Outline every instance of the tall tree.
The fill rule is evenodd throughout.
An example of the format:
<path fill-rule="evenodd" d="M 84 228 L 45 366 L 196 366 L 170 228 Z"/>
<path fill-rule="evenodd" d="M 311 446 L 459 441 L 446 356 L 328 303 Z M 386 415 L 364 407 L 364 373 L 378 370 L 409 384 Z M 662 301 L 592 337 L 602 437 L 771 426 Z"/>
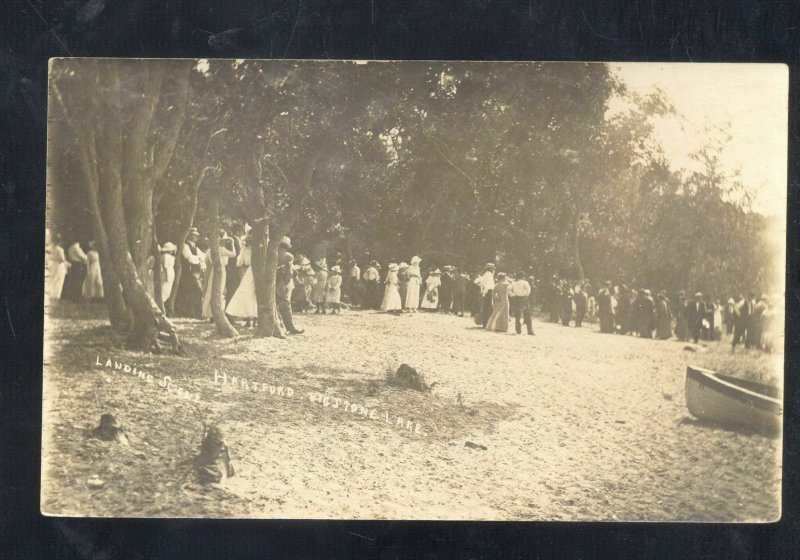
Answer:
<path fill-rule="evenodd" d="M 109 280 L 111 315 L 115 315 L 121 302 L 115 295 L 116 285 L 121 286 L 122 299 L 132 321 L 126 325 L 131 346 L 160 350 L 158 331 L 168 332 L 175 352 L 180 348 L 175 329 L 143 284 L 148 272 L 147 259 L 151 253 L 153 240 L 153 197 L 156 184 L 169 166 L 186 114 L 191 62 L 56 59 L 51 64 L 50 98 L 54 113 L 50 147 L 58 146 L 63 133 L 73 134 L 80 148 L 76 155 L 84 171 L 84 187 L 91 204 L 101 250 L 104 254 L 103 268 Z"/>

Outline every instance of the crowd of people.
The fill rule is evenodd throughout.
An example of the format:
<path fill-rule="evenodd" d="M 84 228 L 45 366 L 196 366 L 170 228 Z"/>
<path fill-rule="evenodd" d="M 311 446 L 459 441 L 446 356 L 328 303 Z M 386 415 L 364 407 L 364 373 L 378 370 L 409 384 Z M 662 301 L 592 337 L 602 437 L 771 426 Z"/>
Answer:
<path fill-rule="evenodd" d="M 57 236 L 48 251 L 50 262 L 50 275 L 46 291 L 51 299 L 65 299 L 74 301 L 103 299 L 104 294 L 99 255 L 94 241 L 90 241 L 87 245 L 88 251 L 84 252 L 79 242 L 70 243 L 66 253 Z"/>
<path fill-rule="evenodd" d="M 472 317 L 476 325 L 491 331 L 508 332 L 513 318 L 515 333 L 533 335 L 533 309 L 536 302 L 550 322 L 582 328 L 584 321 L 598 324 L 601 333 L 698 342 L 731 338 L 731 346 L 774 350 L 776 334 L 782 329 L 783 314 L 780 296 L 739 295 L 724 302 L 699 292 L 689 297 L 682 291 L 672 298 L 663 290 L 654 295 L 649 288 L 633 289 L 606 281 L 596 291 L 589 282 L 571 282 L 554 275 L 549 283 L 539 283 L 531 274 L 521 270 L 511 273 L 496 270 L 496 263 L 487 263 L 482 271 L 467 271 L 451 265 L 425 268 L 420 256 L 414 256 L 407 262 L 389 262 L 385 268 L 376 260 L 368 260 L 363 270 L 356 260 L 347 261 L 337 252 L 330 267 L 326 256 L 313 259 L 291 253 L 291 241 L 287 236 L 279 244 L 275 291 L 276 305 L 283 328 L 290 335 L 304 332 L 294 324 L 294 315 L 308 313 L 338 315 L 342 309 L 357 308 L 395 314 L 433 312 Z M 213 321 L 212 298 L 214 275 L 208 241 L 193 227 L 180 250 L 169 241 L 159 248 L 161 299 L 166 302 L 174 293 L 174 315 Z M 248 228 L 235 224 L 230 231 L 219 231 L 223 309 L 232 323 L 254 326 L 259 317 Z M 47 292 L 51 299 L 91 300 L 104 298 L 99 256 L 94 242 L 90 241 L 86 253 L 76 241 L 65 251 L 56 237 L 49 248 L 51 271 Z M 154 256 L 148 262 L 147 289 L 153 294 Z M 176 287 L 175 260 L 180 258 L 182 273 Z"/>
<path fill-rule="evenodd" d="M 591 322 L 599 322 L 600 332 L 666 340 L 674 337 L 682 341 L 718 341 L 730 336 L 732 351 L 740 344 L 746 349 L 755 348 L 771 351 L 775 349 L 776 334 L 782 330 L 783 320 L 782 296 L 762 294 L 758 299 L 753 293 L 729 297 L 725 303 L 699 291 L 688 297 L 685 291 L 679 291 L 674 303 L 665 291 L 659 291 L 654 298 L 649 288 L 631 289 L 626 285 L 614 286 L 608 280 L 595 292 L 589 283 L 572 284 L 555 276 L 544 290 L 542 306 L 549 316 L 549 320 L 569 326 L 571 319 L 578 327 L 585 318 Z"/>

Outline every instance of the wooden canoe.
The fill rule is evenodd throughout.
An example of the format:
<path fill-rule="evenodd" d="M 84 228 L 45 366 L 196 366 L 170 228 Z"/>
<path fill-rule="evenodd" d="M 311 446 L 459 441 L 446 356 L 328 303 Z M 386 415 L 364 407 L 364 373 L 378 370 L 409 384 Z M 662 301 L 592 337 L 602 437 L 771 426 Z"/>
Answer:
<path fill-rule="evenodd" d="M 780 432 L 782 421 L 782 403 L 779 392 L 776 388 L 756 382 L 744 380 L 716 373 L 710 370 L 688 365 L 685 389 L 687 406 L 692 415 L 699 419 L 732 426 L 749 428 L 756 431 L 773 435 Z"/>

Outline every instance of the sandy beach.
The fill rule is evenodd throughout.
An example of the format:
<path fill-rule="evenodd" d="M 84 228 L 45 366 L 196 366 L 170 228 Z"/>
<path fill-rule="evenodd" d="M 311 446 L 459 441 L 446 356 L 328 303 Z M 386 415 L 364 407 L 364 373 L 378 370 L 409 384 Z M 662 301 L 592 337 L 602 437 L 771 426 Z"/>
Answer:
<path fill-rule="evenodd" d="M 381 519 L 771 521 L 780 518 L 780 440 L 708 426 L 694 420 L 686 408 L 684 394 L 685 368 L 729 347 L 713 342 L 703 352 L 686 352 L 684 343 L 599 334 L 596 325 L 568 328 L 534 320 L 535 336 L 485 332 L 467 318 L 422 313 L 401 316 L 352 310 L 337 316 L 299 316 L 305 334 L 284 340 L 252 338 L 247 328 L 237 340 L 220 340 L 209 323 L 177 321 L 188 351 L 187 357 L 149 355 L 114 349 L 115 336 L 102 319 L 84 316 L 64 305 L 49 313 L 46 350 L 42 511 L 54 515 Z M 222 485 L 205 487 L 193 480 L 191 465 L 205 426 L 214 423 L 223 429 L 237 473 Z M 434 387 L 428 394 L 389 386 L 385 375 L 403 362 L 417 368 Z M 130 437 L 129 447 L 90 438 L 86 435 L 104 412 L 114 412 Z M 114 362 L 145 370 L 152 380 L 115 368 Z M 93 475 L 104 481 L 99 487 L 86 484 Z"/>

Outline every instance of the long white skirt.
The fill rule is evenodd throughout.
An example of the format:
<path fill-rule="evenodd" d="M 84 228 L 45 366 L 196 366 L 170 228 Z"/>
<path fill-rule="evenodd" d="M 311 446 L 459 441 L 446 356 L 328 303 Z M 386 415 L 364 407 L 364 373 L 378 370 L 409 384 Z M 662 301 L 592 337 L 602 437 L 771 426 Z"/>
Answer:
<path fill-rule="evenodd" d="M 431 290 L 427 290 L 421 306 L 424 309 L 429 309 L 436 310 L 438 306 L 438 287 Z"/>
<path fill-rule="evenodd" d="M 66 262 L 61 262 L 54 267 L 52 277 L 49 278 L 48 290 L 47 291 L 49 298 L 55 300 L 60 299 L 66 275 L 68 270 L 68 266 Z"/>
<path fill-rule="evenodd" d="M 90 261 L 87 268 L 87 273 L 84 279 L 82 290 L 82 295 L 84 299 L 103 298 L 104 294 L 101 270 L 99 261 Z"/>
<path fill-rule="evenodd" d="M 225 310 L 227 314 L 234 317 L 248 319 L 257 318 L 258 312 L 254 279 L 252 267 L 248 267 L 234 295 Z"/>
<path fill-rule="evenodd" d="M 398 286 L 393 284 L 386 284 L 383 300 L 380 309 L 383 311 L 397 311 L 402 309 L 402 304 L 399 291 Z"/>
<path fill-rule="evenodd" d="M 409 309 L 416 309 L 419 307 L 420 285 L 420 279 L 415 277 L 409 279 L 407 286 L 407 290 L 405 303 L 405 307 Z"/>
<path fill-rule="evenodd" d="M 166 302 L 169 298 L 172 292 L 175 276 L 174 268 L 170 268 L 165 271 L 163 269 L 161 274 L 162 288 L 162 301 Z"/>

